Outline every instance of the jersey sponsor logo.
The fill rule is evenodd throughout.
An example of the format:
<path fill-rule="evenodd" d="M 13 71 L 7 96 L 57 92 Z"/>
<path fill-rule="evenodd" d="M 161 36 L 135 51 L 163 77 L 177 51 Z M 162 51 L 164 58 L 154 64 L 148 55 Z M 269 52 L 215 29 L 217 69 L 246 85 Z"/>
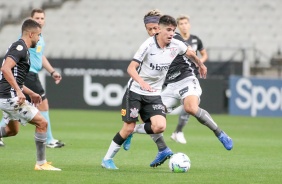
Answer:
<path fill-rule="evenodd" d="M 135 118 L 139 117 L 138 116 L 138 114 L 139 110 L 135 108 L 131 108 L 130 111 L 131 111 L 130 116 L 130 117 Z"/>
<path fill-rule="evenodd" d="M 179 91 L 180 96 L 184 96 L 182 95 L 186 93 L 187 92 L 188 92 L 189 89 L 188 86 L 184 88 Z"/>
<path fill-rule="evenodd" d="M 121 111 L 121 115 L 124 116 L 126 115 L 126 109 L 122 109 Z"/>
<path fill-rule="evenodd" d="M 173 80 L 174 79 L 180 75 L 182 74 L 180 73 L 182 72 L 178 71 L 173 73 L 169 75 L 168 75 L 167 79 L 169 80 Z"/>
<path fill-rule="evenodd" d="M 23 46 L 22 45 L 19 45 L 15 48 L 19 51 L 22 51 L 23 50 Z"/>
<path fill-rule="evenodd" d="M 162 66 L 158 64 L 154 65 L 153 63 L 150 63 L 150 66 L 152 70 L 167 71 L 168 71 L 169 67 L 170 66 L 166 64 L 162 64 L 164 65 Z"/>

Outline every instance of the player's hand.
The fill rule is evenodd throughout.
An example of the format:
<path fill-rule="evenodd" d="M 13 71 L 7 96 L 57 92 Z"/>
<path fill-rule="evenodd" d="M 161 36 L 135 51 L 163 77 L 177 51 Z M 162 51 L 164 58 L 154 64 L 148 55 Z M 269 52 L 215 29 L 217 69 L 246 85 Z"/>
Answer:
<path fill-rule="evenodd" d="M 155 92 L 156 90 L 152 88 L 149 84 L 144 81 L 140 81 L 142 82 L 139 82 L 139 84 L 142 90 L 143 90 L 151 92 Z"/>
<path fill-rule="evenodd" d="M 59 74 L 56 70 L 52 75 L 53 79 L 54 79 L 56 84 L 59 84 L 62 79 L 61 74 L 60 76 L 60 72 Z"/>
<path fill-rule="evenodd" d="M 17 93 L 18 101 L 17 101 L 19 105 L 21 105 L 25 102 L 26 98 L 22 91 L 20 90 L 19 90 L 15 93 Z"/>
<path fill-rule="evenodd" d="M 35 105 L 36 106 L 42 103 L 42 99 L 40 95 L 36 93 L 31 93 L 33 94 L 29 95 L 31 100 L 31 103 Z"/>
<path fill-rule="evenodd" d="M 206 79 L 207 71 L 207 67 L 203 64 L 200 66 L 199 67 L 200 78 Z"/>

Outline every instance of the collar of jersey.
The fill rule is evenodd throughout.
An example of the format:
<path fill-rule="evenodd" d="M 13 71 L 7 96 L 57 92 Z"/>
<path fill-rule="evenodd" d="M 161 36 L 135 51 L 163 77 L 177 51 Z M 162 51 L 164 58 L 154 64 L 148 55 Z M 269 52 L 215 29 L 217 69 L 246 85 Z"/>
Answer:
<path fill-rule="evenodd" d="M 157 48 L 161 49 L 161 48 L 158 43 L 157 41 L 157 37 L 158 33 L 154 35 L 154 39 L 157 46 Z M 165 46 L 167 47 L 171 44 L 169 43 Z"/>

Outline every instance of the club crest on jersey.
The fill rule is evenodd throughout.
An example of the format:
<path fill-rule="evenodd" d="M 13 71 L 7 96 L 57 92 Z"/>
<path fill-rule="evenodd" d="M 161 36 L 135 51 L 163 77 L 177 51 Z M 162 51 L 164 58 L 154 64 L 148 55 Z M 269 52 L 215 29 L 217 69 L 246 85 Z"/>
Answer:
<path fill-rule="evenodd" d="M 130 109 L 131 113 L 130 111 L 130 117 L 134 118 L 138 117 L 138 112 L 139 110 L 135 108 L 132 108 Z"/>
<path fill-rule="evenodd" d="M 170 55 L 172 58 L 176 57 L 177 53 L 177 48 L 170 48 Z"/>

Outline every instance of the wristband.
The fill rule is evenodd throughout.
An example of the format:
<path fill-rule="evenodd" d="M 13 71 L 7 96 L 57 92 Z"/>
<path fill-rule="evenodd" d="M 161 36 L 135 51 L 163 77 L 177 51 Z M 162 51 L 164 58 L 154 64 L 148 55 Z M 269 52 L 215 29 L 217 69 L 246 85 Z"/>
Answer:
<path fill-rule="evenodd" d="M 50 73 L 51 75 L 52 77 L 55 72 L 55 70 Z"/>

